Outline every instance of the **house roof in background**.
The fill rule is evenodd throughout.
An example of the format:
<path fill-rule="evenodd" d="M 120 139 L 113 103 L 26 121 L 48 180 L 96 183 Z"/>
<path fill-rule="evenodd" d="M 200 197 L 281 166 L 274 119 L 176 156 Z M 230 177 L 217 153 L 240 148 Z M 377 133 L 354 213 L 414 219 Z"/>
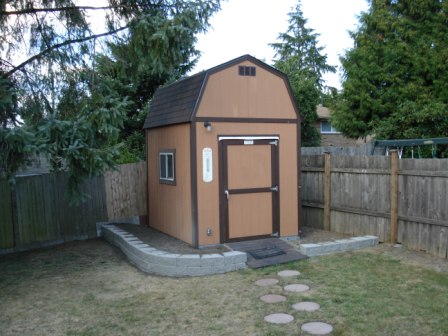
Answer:
<path fill-rule="evenodd" d="M 317 114 L 319 119 L 330 119 L 331 110 L 330 109 L 319 104 L 316 109 Z"/>
<path fill-rule="evenodd" d="M 154 94 L 149 111 L 144 124 L 144 129 L 189 122 L 193 120 L 199 102 L 208 78 L 212 74 L 245 61 L 249 61 L 283 78 L 292 97 L 289 81 L 285 74 L 250 55 L 244 55 L 230 61 L 186 78 L 180 80 L 172 84 L 160 87 Z"/>

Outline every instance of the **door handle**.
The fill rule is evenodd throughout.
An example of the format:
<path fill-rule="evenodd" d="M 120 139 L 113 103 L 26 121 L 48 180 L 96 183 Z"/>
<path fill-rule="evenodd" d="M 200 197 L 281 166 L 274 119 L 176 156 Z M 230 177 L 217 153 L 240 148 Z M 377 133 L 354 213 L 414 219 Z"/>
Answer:
<path fill-rule="evenodd" d="M 227 200 L 229 200 L 230 196 L 229 191 L 227 190 L 225 190 L 224 193 L 226 196 Z"/>

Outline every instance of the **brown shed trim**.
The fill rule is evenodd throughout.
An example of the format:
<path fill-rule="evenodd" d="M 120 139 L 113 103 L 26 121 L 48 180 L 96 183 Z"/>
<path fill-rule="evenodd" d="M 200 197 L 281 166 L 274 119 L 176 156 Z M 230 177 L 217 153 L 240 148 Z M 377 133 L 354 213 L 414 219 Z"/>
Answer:
<path fill-rule="evenodd" d="M 297 175 L 297 184 L 298 199 L 297 197 L 298 205 L 298 236 L 302 235 L 301 234 L 301 219 L 302 221 L 301 215 L 302 211 L 301 192 L 302 185 L 301 178 L 301 152 L 300 154 L 301 146 L 301 125 L 300 116 L 297 121 Z"/>
<path fill-rule="evenodd" d="M 192 225 L 192 244 L 196 249 L 199 245 L 198 217 L 198 203 L 197 180 L 197 152 L 196 129 L 196 123 L 190 123 L 190 156 L 191 178 L 191 189 Z"/>
<path fill-rule="evenodd" d="M 205 117 L 198 117 L 194 119 L 197 122 L 229 122 L 250 123 L 280 123 L 293 124 L 297 123 L 297 119 L 288 119 L 266 118 L 225 118 L 209 117 L 211 118 Z"/>
<path fill-rule="evenodd" d="M 255 138 L 253 146 L 270 144 L 271 139 L 276 137 L 276 141 L 280 141 L 279 135 L 268 135 L 264 136 L 258 134 L 254 136 L 246 135 L 240 136 L 236 135 L 228 136 L 218 136 L 219 178 L 219 185 L 220 201 L 226 187 L 224 181 L 228 182 L 227 159 L 227 147 L 234 145 L 244 145 L 244 137 L 251 138 Z M 271 183 L 277 185 L 277 191 L 273 192 L 271 187 L 240 189 L 227 190 L 231 194 L 243 194 L 272 192 L 272 232 L 276 232 L 280 235 L 280 190 L 278 189 L 280 184 L 279 177 L 279 170 L 276 168 L 279 163 L 279 155 L 278 144 L 275 147 L 271 146 Z M 228 202 L 220 202 L 219 210 L 220 243 L 241 241 L 251 239 L 257 239 L 271 237 L 271 235 L 259 235 L 247 237 L 235 238 L 230 238 L 229 231 Z M 240 137 L 242 139 L 236 139 Z"/>

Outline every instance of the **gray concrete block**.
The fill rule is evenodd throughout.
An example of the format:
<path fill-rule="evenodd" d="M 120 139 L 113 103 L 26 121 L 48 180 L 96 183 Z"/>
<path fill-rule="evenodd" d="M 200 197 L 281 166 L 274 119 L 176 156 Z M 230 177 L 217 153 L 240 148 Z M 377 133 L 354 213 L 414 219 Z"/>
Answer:
<path fill-rule="evenodd" d="M 243 263 L 234 264 L 231 270 L 231 271 L 235 271 L 239 270 L 246 269 L 248 268 L 246 263 L 245 262 Z"/>
<path fill-rule="evenodd" d="M 172 254 L 168 253 L 160 257 L 159 259 L 163 265 L 177 266 L 177 260 L 180 256 L 180 254 Z"/>
<path fill-rule="evenodd" d="M 201 265 L 201 255 L 191 254 L 184 254 L 177 258 L 177 264 L 178 266 L 187 267 L 200 267 Z"/>
<path fill-rule="evenodd" d="M 213 272 L 213 268 L 211 267 L 187 267 L 186 270 L 186 274 L 184 275 L 191 276 L 203 276 L 215 274 Z"/>
<path fill-rule="evenodd" d="M 158 250 L 154 248 L 149 245 L 147 246 L 149 247 L 143 247 L 142 250 L 147 253 L 154 252 L 154 251 L 158 251 Z"/>
<path fill-rule="evenodd" d="M 139 269 L 145 272 L 158 275 L 179 277 L 184 276 L 200 276 L 224 273 L 246 268 L 247 254 L 243 252 L 236 251 L 226 252 L 223 254 L 191 254 L 181 255 L 158 250 L 143 242 L 133 235 L 112 225 L 102 225 L 101 228 L 104 239 L 122 250 L 132 264 Z"/>
<path fill-rule="evenodd" d="M 159 275 L 166 276 L 179 277 L 189 275 L 186 273 L 188 273 L 185 267 L 162 265 L 152 265 L 152 269 L 151 273 Z"/>
<path fill-rule="evenodd" d="M 343 239 L 330 242 L 326 242 L 315 244 L 301 244 L 299 249 L 301 253 L 310 256 L 315 256 L 338 252 L 347 251 L 373 246 L 378 244 L 378 238 L 374 236 L 366 236 L 362 237 L 353 237 L 349 239 Z"/>
<path fill-rule="evenodd" d="M 224 258 L 224 263 L 227 264 L 232 264 L 244 262 L 244 263 L 247 262 L 247 253 L 238 251 L 233 251 L 229 252 L 226 252 L 223 254 Z"/>
<path fill-rule="evenodd" d="M 147 258 L 149 253 L 144 249 L 147 247 L 143 246 L 131 246 L 130 249 L 132 252 L 133 253 L 137 255 L 142 258 Z M 147 246 L 149 245 L 144 244 Z"/>
<path fill-rule="evenodd" d="M 222 265 L 226 264 L 225 263 L 225 259 L 223 255 L 217 254 L 205 254 L 201 255 L 201 264 L 200 262 L 201 267 L 205 267 L 209 266 L 214 267 Z"/>
<path fill-rule="evenodd" d="M 224 264 L 226 265 L 212 266 L 210 270 L 210 274 L 221 274 L 226 273 L 232 271 L 233 267 L 233 264 Z"/>

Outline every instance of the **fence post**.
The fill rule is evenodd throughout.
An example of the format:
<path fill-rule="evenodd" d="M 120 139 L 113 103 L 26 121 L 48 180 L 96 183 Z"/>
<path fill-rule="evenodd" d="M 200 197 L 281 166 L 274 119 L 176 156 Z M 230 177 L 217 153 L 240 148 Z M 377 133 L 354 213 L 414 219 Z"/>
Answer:
<path fill-rule="evenodd" d="M 392 244 L 395 244 L 397 242 L 398 228 L 398 155 L 397 150 L 391 150 L 390 187 L 390 239 Z"/>
<path fill-rule="evenodd" d="M 331 215 L 330 211 L 331 199 L 331 159 L 330 152 L 324 152 L 324 167 L 323 186 L 324 196 L 323 194 L 324 202 L 324 209 L 323 218 L 324 230 L 331 231 Z"/>

